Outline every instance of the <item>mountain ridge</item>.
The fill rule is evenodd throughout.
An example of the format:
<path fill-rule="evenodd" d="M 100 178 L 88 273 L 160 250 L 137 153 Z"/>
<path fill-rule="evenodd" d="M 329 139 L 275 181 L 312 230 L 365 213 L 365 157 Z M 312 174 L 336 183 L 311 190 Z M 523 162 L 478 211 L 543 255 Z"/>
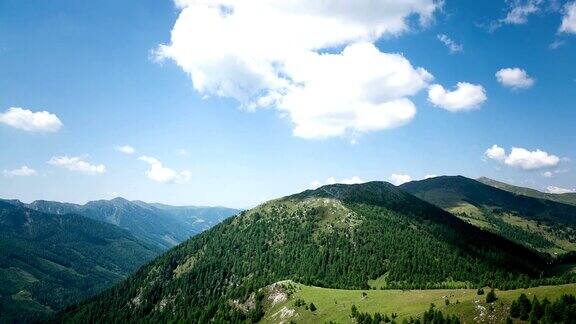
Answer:
<path fill-rule="evenodd" d="M 100 199 L 81 204 L 42 200 L 37 200 L 27 204 L 17 200 L 3 200 L 9 203 L 26 207 L 36 210 L 59 215 L 73 213 L 79 214 L 89 218 L 113 224 L 128 230 L 136 236 L 165 250 L 174 246 L 178 243 L 183 241 L 189 237 L 207 229 L 226 218 L 239 212 L 239 210 L 223 207 L 169 206 L 173 208 L 179 208 L 188 212 L 188 219 L 182 219 L 178 213 L 173 212 L 168 208 L 157 208 L 154 203 L 147 203 L 140 201 L 130 201 L 120 196 L 109 200 Z M 205 222 L 194 222 L 202 216 L 209 219 Z"/>
<path fill-rule="evenodd" d="M 486 177 L 481 177 L 476 180 L 485 184 L 507 191 L 517 194 L 531 197 L 550 200 L 565 204 L 576 205 L 576 193 L 568 193 L 558 194 L 543 192 L 535 189 L 523 187 L 512 185 L 496 180 Z"/>
<path fill-rule="evenodd" d="M 50 214 L 38 211 L 20 205 L 0 201 L 0 246 L 3 252 L 0 256 L 0 310 L 3 320 L 19 322 L 24 322 L 40 320 L 49 314 L 73 303 L 97 293 L 124 278 L 137 268 L 159 254 L 161 250 L 138 239 L 128 231 L 107 223 L 95 220 L 76 214 Z"/>
<path fill-rule="evenodd" d="M 462 219 L 481 228 L 492 231 L 532 248 L 551 254 L 563 254 L 576 250 L 576 206 L 565 204 L 547 199 L 531 197 L 514 193 L 485 184 L 479 181 L 460 176 L 443 176 L 434 178 L 409 182 L 399 187 L 416 196 L 450 212 Z"/>
<path fill-rule="evenodd" d="M 224 221 L 211 229 L 191 238 L 164 254 L 112 289 L 61 314 L 60 320 L 66 322 L 98 321 L 103 322 L 124 321 L 128 322 L 149 321 L 237 322 L 243 318 L 257 319 L 260 313 L 257 291 L 270 284 L 287 279 L 323 287 L 352 289 L 367 288 L 369 280 L 381 278 L 387 288 L 440 287 L 447 285 L 477 286 L 489 282 L 495 285 L 524 285 L 539 277 L 546 261 L 543 256 L 497 235 L 483 231 L 432 205 L 388 183 L 373 182 L 359 185 L 331 185 L 272 200 Z M 248 313 L 235 306 L 245 302 L 255 305 Z"/>

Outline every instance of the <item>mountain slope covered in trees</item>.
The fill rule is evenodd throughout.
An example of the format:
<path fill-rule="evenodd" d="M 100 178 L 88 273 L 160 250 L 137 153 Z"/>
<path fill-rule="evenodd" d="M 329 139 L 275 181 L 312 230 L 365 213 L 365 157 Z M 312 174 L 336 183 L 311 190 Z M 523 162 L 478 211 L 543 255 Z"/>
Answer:
<path fill-rule="evenodd" d="M 13 204 L 44 212 L 62 215 L 70 213 L 75 213 L 93 219 L 116 225 L 131 232 L 138 238 L 165 250 L 214 225 L 223 219 L 238 213 L 239 211 L 234 209 L 221 207 L 197 207 L 191 206 L 179 207 L 156 204 L 150 204 L 139 201 L 132 202 L 122 198 L 117 198 L 110 200 L 103 200 L 91 201 L 83 205 L 41 200 L 35 201 L 29 204 L 25 204 L 16 200 L 6 201 Z"/>
<path fill-rule="evenodd" d="M 68 322 L 138 322 L 144 319 L 153 322 L 173 320 L 191 322 L 235 322 L 247 319 L 255 321 L 263 317 L 259 289 L 275 282 L 286 279 L 317 286 L 349 289 L 368 288 L 368 280 L 379 279 L 381 286 L 392 288 L 460 286 L 475 286 L 488 283 L 498 286 L 530 285 L 530 278 L 539 278 L 546 260 L 532 251 L 494 234 L 484 231 L 383 181 L 355 185 L 332 185 L 271 201 L 223 222 L 209 230 L 190 239 L 161 256 L 121 283 L 95 298 L 69 309 L 58 319 Z"/>
<path fill-rule="evenodd" d="M 471 179 L 460 176 L 443 176 L 434 178 L 406 183 L 400 186 L 404 190 L 422 199 L 449 211 L 464 220 L 479 227 L 498 233 L 503 236 L 537 250 L 553 254 L 563 254 L 567 252 L 576 251 L 576 206 L 569 205 L 546 199 L 536 198 L 514 193 Z"/>
<path fill-rule="evenodd" d="M 115 226 L 73 214 L 58 215 L 39 212 L 14 203 L 0 202 L 0 280 L 0 320 L 8 322 L 23 322 L 41 318 L 70 304 L 99 292 L 124 278 L 138 267 L 150 260 L 161 252 L 159 248 L 142 242 L 126 231 Z"/>

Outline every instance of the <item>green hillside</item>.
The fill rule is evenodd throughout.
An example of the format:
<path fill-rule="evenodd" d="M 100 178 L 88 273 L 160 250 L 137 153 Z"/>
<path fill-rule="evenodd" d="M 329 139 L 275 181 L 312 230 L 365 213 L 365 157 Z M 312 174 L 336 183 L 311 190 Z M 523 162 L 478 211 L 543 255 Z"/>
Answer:
<path fill-rule="evenodd" d="M 478 181 L 459 176 L 444 176 L 402 184 L 401 188 L 418 197 L 442 208 L 454 214 L 471 224 L 498 234 L 537 250 L 555 255 L 576 251 L 576 206 L 568 205 L 545 199 L 536 198 L 512 193 Z"/>
<path fill-rule="evenodd" d="M 24 322 L 43 317 L 99 292 L 124 278 L 134 270 L 160 253 L 160 249 L 141 242 L 128 232 L 115 226 L 73 214 L 61 215 L 43 213 L 17 205 L 0 202 L 0 280 L 0 322 Z"/>
<path fill-rule="evenodd" d="M 536 295 L 541 301 L 544 297 L 553 300 L 564 294 L 576 294 L 576 284 L 572 284 L 553 286 L 543 286 L 521 289 L 503 291 L 499 290 L 495 291 L 497 299 L 494 303 L 486 303 L 486 295 L 478 295 L 476 289 L 444 289 L 422 290 L 353 290 L 333 289 L 302 285 L 288 281 L 284 281 L 269 286 L 264 289 L 263 303 L 266 313 L 261 323 L 268 323 L 292 322 L 301 323 L 336 323 L 345 324 L 354 322 L 350 315 L 352 306 L 356 306 L 359 312 L 365 312 L 371 314 L 379 313 L 386 314 L 390 319 L 392 314 L 397 315 L 396 322 L 401 324 L 404 319 L 421 317 L 424 312 L 433 304 L 445 314 L 453 314 L 458 316 L 463 323 L 476 323 L 480 322 L 495 323 L 504 323 L 509 313 L 510 304 L 523 292 L 531 299 Z M 309 306 L 312 302 L 317 309 L 311 312 Z M 305 305 L 301 305 L 298 301 L 303 301 Z"/>
<path fill-rule="evenodd" d="M 555 194 L 542 192 L 534 189 L 516 186 L 512 185 L 485 177 L 481 177 L 476 180 L 478 181 L 491 186 L 520 195 L 543 199 L 546 199 L 566 204 L 576 205 L 576 193 Z"/>
<path fill-rule="evenodd" d="M 405 288 L 474 287 L 487 284 L 510 287 L 535 283 L 544 269 L 545 260 L 530 250 L 489 232 L 482 231 L 452 215 L 385 182 L 372 182 L 358 185 L 332 185 L 271 201 L 230 219 L 172 249 L 115 287 L 61 315 L 60 320 L 68 322 L 161 322 L 172 320 L 204 323 L 210 320 L 220 322 L 257 321 L 263 316 L 262 294 L 254 294 L 261 288 L 281 280 L 289 279 L 309 285 L 343 289 L 365 289 L 371 286 L 383 288 Z"/>

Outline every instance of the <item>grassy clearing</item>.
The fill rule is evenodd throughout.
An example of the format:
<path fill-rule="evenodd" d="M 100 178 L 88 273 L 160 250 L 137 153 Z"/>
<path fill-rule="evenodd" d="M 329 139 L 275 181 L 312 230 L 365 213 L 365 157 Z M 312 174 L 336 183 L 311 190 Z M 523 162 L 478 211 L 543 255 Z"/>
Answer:
<path fill-rule="evenodd" d="M 387 314 L 396 313 L 398 317 L 397 323 L 406 318 L 420 316 L 433 303 L 446 314 L 458 314 L 465 324 L 481 320 L 487 323 L 501 323 L 508 314 L 510 303 L 522 293 L 526 294 L 531 298 L 535 295 L 541 298 L 547 297 L 552 300 L 566 293 L 576 294 L 576 284 L 553 286 L 546 286 L 506 291 L 496 291 L 498 300 L 491 304 L 485 304 L 485 295 L 477 295 L 476 289 L 449 289 L 427 290 L 346 290 L 322 288 L 295 284 L 296 288 L 291 296 L 287 300 L 277 304 L 266 311 L 263 323 L 273 323 L 284 322 L 288 323 L 292 320 L 298 323 L 324 323 L 332 321 L 338 323 L 353 323 L 350 317 L 351 306 L 356 305 L 359 311 L 373 313 L 378 312 Z M 294 302 L 298 299 L 304 300 L 308 306 L 312 302 L 317 308 L 316 312 L 312 312 L 304 306 L 295 307 Z M 446 299 L 450 301 L 446 306 Z"/>

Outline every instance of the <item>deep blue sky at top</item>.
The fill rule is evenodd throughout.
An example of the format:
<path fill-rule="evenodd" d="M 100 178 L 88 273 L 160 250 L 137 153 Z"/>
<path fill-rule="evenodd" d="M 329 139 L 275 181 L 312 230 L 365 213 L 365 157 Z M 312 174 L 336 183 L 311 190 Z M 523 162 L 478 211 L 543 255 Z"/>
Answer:
<path fill-rule="evenodd" d="M 21 107 L 35 111 L 46 110 L 57 115 L 64 125 L 58 133 L 36 134 L 0 125 L 0 170 L 13 170 L 25 165 L 36 170 L 38 175 L 26 177 L 0 177 L 0 198 L 45 199 L 78 202 L 122 196 L 127 198 L 178 204 L 197 204 L 248 207 L 267 199 L 309 188 L 312 181 L 357 176 L 365 180 L 389 180 L 392 173 L 409 175 L 416 180 L 430 174 L 460 174 L 470 177 L 486 176 L 542 190 L 548 186 L 576 188 L 576 134 L 576 35 L 558 35 L 561 13 L 545 8 L 521 25 L 505 25 L 489 33 L 486 25 L 505 16 L 509 6 L 503 1 L 447 1 L 430 26 L 416 28 L 397 37 L 385 36 L 376 43 L 381 52 L 401 53 L 415 66 L 424 68 L 435 76 L 435 81 L 452 88 L 459 80 L 483 85 L 488 98 L 478 110 L 454 113 L 432 106 L 424 90 L 411 98 L 419 110 L 414 119 L 403 127 L 361 134 L 354 145 L 347 138 L 304 139 L 293 136 L 290 120 L 273 109 L 241 110 L 236 100 L 223 98 L 204 98 L 192 88 L 191 78 L 171 61 L 154 62 L 151 52 L 160 44 L 169 43 L 171 29 L 179 14 L 172 1 L 36 1 L 0 0 L 0 112 L 12 107 Z M 527 171 L 483 159 L 484 152 L 495 143 L 509 151 L 512 146 L 533 150 L 540 149 L 564 159 L 552 171 L 560 171 L 551 178 L 541 176 L 544 170 Z M 144 175 L 149 165 L 137 159 L 141 155 L 154 156 L 173 170 L 191 170 L 190 182 L 178 184 L 165 184 L 152 181 Z M 106 173 L 94 175 L 81 174 L 47 164 L 52 156 L 83 156 L 87 161 L 106 164 Z M 494 75 L 500 68 L 521 67 L 537 80 L 531 89 L 514 91 L 499 85 Z M 437 39 L 437 34 L 445 34 L 465 47 L 462 52 L 453 54 Z M 131 145 L 138 151 L 135 155 L 122 154 L 112 149 L 118 145 Z M 564 44 L 555 50 L 548 47 L 556 39 Z"/>

